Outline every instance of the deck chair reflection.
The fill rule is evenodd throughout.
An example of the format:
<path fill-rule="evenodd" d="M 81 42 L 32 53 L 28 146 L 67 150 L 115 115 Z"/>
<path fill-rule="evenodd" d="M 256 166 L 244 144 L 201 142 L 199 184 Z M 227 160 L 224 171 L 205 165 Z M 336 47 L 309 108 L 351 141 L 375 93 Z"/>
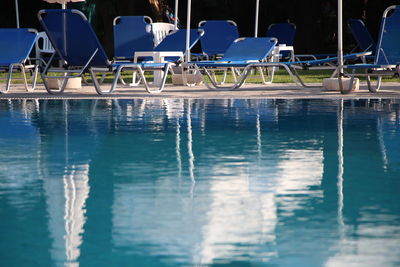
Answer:
<path fill-rule="evenodd" d="M 30 29 L 10 29 L 0 29 L 0 71 L 8 71 L 5 88 L 0 91 L 0 93 L 7 93 L 9 90 L 11 85 L 12 75 L 15 70 L 19 70 L 22 74 L 22 78 L 24 82 L 25 89 L 28 91 L 32 91 L 35 89 L 37 77 L 38 66 L 34 60 L 36 60 L 28 58 L 35 44 L 37 38 L 37 34 L 36 30 Z M 32 84 L 30 88 L 28 85 L 26 74 L 27 70 L 31 70 Z"/>
<path fill-rule="evenodd" d="M 129 70 L 138 71 L 143 81 L 145 89 L 150 93 L 154 93 L 161 92 L 164 87 L 168 70 L 171 68 L 169 63 L 162 64 L 146 63 L 121 63 L 109 61 L 107 56 L 95 33 L 83 13 L 77 10 L 43 10 L 39 11 L 38 16 L 39 20 L 46 32 L 55 50 L 48 63 L 42 68 L 41 75 L 47 91 L 53 94 L 58 93 L 62 93 L 65 89 L 68 79 L 76 77 L 80 77 L 85 74 L 89 73 L 93 81 L 97 94 L 109 94 L 113 92 L 117 84 L 119 78 L 123 70 Z M 144 70 L 160 70 L 164 71 L 163 83 L 158 88 L 150 88 L 144 76 Z M 111 87 L 107 89 L 103 89 L 96 77 L 96 73 L 114 73 L 114 78 Z M 58 78 L 62 80 L 61 85 L 56 89 L 50 88 L 47 81 L 50 78 Z M 63 60 L 64 64 L 61 68 L 52 67 L 52 62 L 56 54 Z M 55 76 L 50 74 L 55 72 Z"/>
<path fill-rule="evenodd" d="M 348 73 L 345 75 L 350 77 L 351 81 L 348 88 L 343 88 L 342 79 L 339 79 L 341 91 L 347 93 L 352 91 L 354 79 L 356 76 L 366 77 L 367 81 L 367 85 L 370 92 L 376 92 L 380 89 L 382 77 L 385 76 L 400 76 L 400 5 L 395 5 L 387 8 L 384 12 L 382 18 L 380 31 L 375 56 L 373 63 L 369 64 L 365 63 L 361 64 L 344 65 L 345 70 L 352 71 L 352 73 Z M 371 77 L 375 77 L 377 78 L 375 86 L 372 84 Z M 362 73 L 357 71 L 365 71 Z"/>

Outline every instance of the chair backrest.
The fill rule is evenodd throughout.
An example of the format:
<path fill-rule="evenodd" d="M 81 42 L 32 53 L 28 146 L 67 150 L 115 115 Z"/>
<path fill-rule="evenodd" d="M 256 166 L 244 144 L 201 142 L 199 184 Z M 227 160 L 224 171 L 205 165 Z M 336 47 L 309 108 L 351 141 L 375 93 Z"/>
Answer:
<path fill-rule="evenodd" d="M 43 10 L 39 11 L 38 16 L 39 20 L 46 32 L 46 33 L 50 40 L 52 45 L 61 58 L 64 59 L 69 66 L 85 66 L 89 59 L 93 56 L 89 66 L 106 67 L 110 66 L 110 63 L 104 50 L 91 26 L 83 13 L 77 10 L 49 9 L 51 10 Z"/>
<path fill-rule="evenodd" d="M 135 51 L 149 51 L 153 49 L 153 36 L 151 33 L 151 28 L 150 26 L 152 22 L 151 18 L 147 16 L 119 16 L 114 19 L 113 23 L 114 39 L 114 57 L 122 59 L 133 59 Z"/>
<path fill-rule="evenodd" d="M 168 35 L 165 38 L 158 46 L 154 48 L 154 51 L 176 51 L 181 52 L 185 54 L 186 50 L 186 29 L 180 29 L 175 32 Z M 191 29 L 190 32 L 190 44 L 189 48 L 191 49 L 199 40 L 204 34 L 204 31 L 200 29 Z"/>
<path fill-rule="evenodd" d="M 238 30 L 237 25 L 234 21 L 228 20 L 209 20 L 207 21 L 201 21 L 199 24 L 199 28 L 204 30 L 205 32 L 204 36 L 200 40 L 203 53 L 207 54 L 208 56 L 223 55 L 233 41 L 239 38 L 239 34 Z"/>
<path fill-rule="evenodd" d="M 374 54 L 376 47 L 376 45 L 370 33 L 366 27 L 363 21 L 359 19 L 349 19 L 347 24 L 353 36 L 356 41 L 359 48 L 363 51 L 372 51 Z"/>
<path fill-rule="evenodd" d="M 154 46 L 156 47 L 171 31 L 175 30 L 175 25 L 170 23 L 156 22 L 158 23 L 151 23 L 151 30 L 153 34 L 153 38 Z"/>
<path fill-rule="evenodd" d="M 277 38 L 259 37 L 258 38 L 252 37 L 247 37 L 245 38 L 239 38 L 234 41 L 229 47 L 226 51 L 224 55 L 219 61 L 262 61 L 266 59 L 271 54 L 277 43 Z"/>
<path fill-rule="evenodd" d="M 382 20 L 379 39 L 376 51 L 376 58 L 375 63 L 381 65 L 400 65 L 400 5 L 388 7 L 384 12 Z"/>
<path fill-rule="evenodd" d="M 30 53 L 32 49 L 35 44 L 37 36 L 37 32 L 32 29 L 21 28 L 17 29 L 13 28 L 2 28 L 0 31 L 0 66 L 8 66 L 11 64 L 23 63 L 28 58 Z"/>
<path fill-rule="evenodd" d="M 271 24 L 268 28 L 266 35 L 266 37 L 273 37 L 278 39 L 278 44 L 285 44 L 289 46 L 293 46 L 294 41 L 296 32 L 296 26 L 292 23 L 278 23 L 276 24 Z"/>

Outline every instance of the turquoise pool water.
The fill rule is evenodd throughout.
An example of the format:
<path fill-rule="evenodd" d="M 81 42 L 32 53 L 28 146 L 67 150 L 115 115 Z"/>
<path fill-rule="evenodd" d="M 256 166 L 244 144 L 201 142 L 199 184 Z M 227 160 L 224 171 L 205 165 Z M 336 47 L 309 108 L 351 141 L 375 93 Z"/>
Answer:
<path fill-rule="evenodd" d="M 400 100 L 361 100 L 357 101 L 327 100 L 155 100 L 27 101 L 0 101 L 0 266 L 400 266 Z"/>

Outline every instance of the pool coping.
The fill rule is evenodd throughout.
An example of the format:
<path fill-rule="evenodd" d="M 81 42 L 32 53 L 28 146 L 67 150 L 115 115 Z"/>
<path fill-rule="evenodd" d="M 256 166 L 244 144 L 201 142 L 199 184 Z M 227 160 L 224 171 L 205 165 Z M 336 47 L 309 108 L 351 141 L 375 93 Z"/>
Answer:
<path fill-rule="evenodd" d="M 108 95 L 98 95 L 93 86 L 84 86 L 80 89 L 67 89 L 63 94 L 57 95 L 52 95 L 47 93 L 43 85 L 39 84 L 34 92 L 26 92 L 23 85 L 12 85 L 8 94 L 0 94 L 0 100 L 3 99 L 127 99 L 150 98 L 174 98 L 197 99 L 400 99 L 400 83 L 388 82 L 383 84 L 381 89 L 376 93 L 369 92 L 365 84 L 360 85 L 360 90 L 344 95 L 337 91 L 326 91 L 319 88 L 303 88 L 293 83 L 276 83 L 267 85 L 255 84 L 246 84 L 239 89 L 232 91 L 216 91 L 207 89 L 204 85 L 200 85 L 192 87 L 167 85 L 161 93 L 154 94 L 150 94 L 146 92 L 143 86 L 133 87 L 126 87 L 118 86 L 112 94 Z"/>

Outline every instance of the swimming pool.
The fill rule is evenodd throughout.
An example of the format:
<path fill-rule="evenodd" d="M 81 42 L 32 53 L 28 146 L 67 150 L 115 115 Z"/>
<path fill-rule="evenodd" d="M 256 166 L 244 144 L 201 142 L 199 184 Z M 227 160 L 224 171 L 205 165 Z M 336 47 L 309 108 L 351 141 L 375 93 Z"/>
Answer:
<path fill-rule="evenodd" d="M 18 100 L 0 101 L 0 266 L 191 266 L 195 265 L 248 266 L 400 266 L 400 100 L 233 100 L 145 99 L 141 100 Z"/>

